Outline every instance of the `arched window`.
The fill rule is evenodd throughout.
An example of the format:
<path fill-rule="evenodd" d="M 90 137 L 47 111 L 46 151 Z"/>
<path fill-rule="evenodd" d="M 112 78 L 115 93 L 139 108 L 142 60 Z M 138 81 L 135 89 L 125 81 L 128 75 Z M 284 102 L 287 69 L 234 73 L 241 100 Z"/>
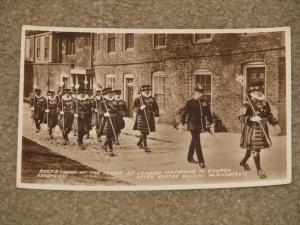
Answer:
<path fill-rule="evenodd" d="M 211 105 L 212 101 L 212 74 L 210 70 L 200 69 L 199 70 L 195 70 L 193 74 L 193 87 L 194 89 L 197 85 L 201 85 L 204 89 L 204 96 L 210 103 Z"/>

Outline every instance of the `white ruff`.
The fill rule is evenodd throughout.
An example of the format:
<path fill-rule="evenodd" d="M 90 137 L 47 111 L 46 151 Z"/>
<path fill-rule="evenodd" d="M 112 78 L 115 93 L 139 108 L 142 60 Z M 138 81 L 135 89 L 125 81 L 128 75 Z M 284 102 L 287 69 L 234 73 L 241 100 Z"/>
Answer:
<path fill-rule="evenodd" d="M 259 100 L 265 100 L 265 95 L 259 96 L 258 96 L 253 93 L 250 94 L 252 98 Z"/>
<path fill-rule="evenodd" d="M 114 100 L 113 99 L 113 97 L 110 98 L 106 96 L 104 96 L 104 98 L 110 101 Z"/>
<path fill-rule="evenodd" d="M 64 95 L 63 94 L 62 98 L 65 102 L 66 101 L 72 100 L 72 96 L 67 97 Z"/>

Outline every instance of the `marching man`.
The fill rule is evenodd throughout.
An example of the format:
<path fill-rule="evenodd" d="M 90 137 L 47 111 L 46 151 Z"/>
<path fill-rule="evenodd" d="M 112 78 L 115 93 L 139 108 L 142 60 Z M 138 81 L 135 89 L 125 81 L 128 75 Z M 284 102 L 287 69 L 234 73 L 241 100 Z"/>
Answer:
<path fill-rule="evenodd" d="M 71 93 L 72 93 L 70 89 L 64 89 L 62 92 L 61 100 L 58 105 L 59 113 L 59 126 L 62 131 L 62 133 L 64 140 L 64 144 L 66 145 L 69 141 L 68 134 L 71 132 L 73 124 L 74 118 L 74 111 L 75 111 L 73 99 L 71 95 Z"/>
<path fill-rule="evenodd" d="M 47 118 L 48 131 L 49 133 L 50 139 L 53 139 L 53 130 L 56 126 L 58 123 L 58 109 L 59 97 L 55 95 L 55 91 L 53 90 L 48 90 L 47 97 L 47 109 L 45 110 Z"/>
<path fill-rule="evenodd" d="M 81 150 L 85 150 L 85 148 L 83 144 L 83 136 L 88 134 L 91 128 L 90 117 L 91 110 L 91 106 L 90 101 L 86 94 L 86 91 L 83 89 L 78 89 L 78 93 L 76 97 L 75 108 L 76 106 L 76 112 L 74 116 L 77 121 L 77 128 L 78 136 L 77 138 L 78 144 Z"/>
<path fill-rule="evenodd" d="M 155 124 L 156 120 L 159 116 L 159 108 L 157 103 L 154 97 L 151 96 L 151 90 L 152 90 L 150 85 L 142 85 L 140 89 L 141 95 L 134 100 L 134 102 L 133 107 L 136 113 L 136 118 L 133 130 L 139 130 L 141 133 L 140 138 L 137 144 L 140 148 L 140 149 L 144 149 L 145 152 L 150 152 L 150 150 L 147 145 L 147 137 L 150 133 L 155 131 Z"/>
<path fill-rule="evenodd" d="M 102 90 L 100 90 L 102 97 L 103 95 L 103 100 L 101 103 L 101 113 L 104 117 L 103 131 L 106 136 L 106 138 L 105 142 L 103 146 L 103 150 L 108 152 L 110 156 L 113 156 L 113 139 L 117 139 L 116 127 L 117 127 L 118 106 L 117 101 L 113 99 L 112 91 L 111 87 L 107 87 Z"/>
<path fill-rule="evenodd" d="M 95 122 L 97 139 L 98 142 L 102 142 L 101 137 L 103 134 L 104 122 L 104 118 L 102 110 L 102 101 L 103 101 L 102 97 L 101 90 L 97 90 L 95 99 L 93 103 L 93 107 L 95 112 L 94 115 L 94 119 L 93 119 Z"/>
<path fill-rule="evenodd" d="M 123 118 L 127 116 L 127 109 L 126 102 L 122 99 L 121 98 L 121 94 L 122 94 L 121 90 L 114 90 L 114 98 L 117 102 L 118 106 L 118 110 L 117 125 L 117 136 L 116 145 L 119 145 L 119 138 L 122 128 L 123 130 L 125 126 L 125 122 Z"/>
<path fill-rule="evenodd" d="M 187 101 L 183 109 L 181 120 L 181 124 L 180 129 L 187 123 L 187 127 L 190 132 L 192 137 L 187 157 L 187 161 L 191 163 L 199 164 L 200 168 L 205 168 L 205 164 L 200 140 L 200 133 L 207 131 L 206 125 L 206 121 L 208 122 L 210 131 L 213 135 L 214 131 L 214 125 L 209 103 L 203 98 L 204 90 L 202 86 L 199 86 L 194 89 L 194 97 Z M 195 151 L 198 159 L 198 161 L 194 160 L 193 156 Z"/>
<path fill-rule="evenodd" d="M 41 89 L 37 87 L 36 86 L 34 96 L 31 98 L 30 103 L 30 107 L 32 114 L 31 116 L 35 123 L 36 130 L 37 134 L 40 130 L 41 128 L 41 123 L 43 123 L 45 113 L 46 105 L 46 101 L 45 97 L 41 94 Z"/>
<path fill-rule="evenodd" d="M 243 105 L 242 115 L 239 116 L 239 119 L 243 126 L 240 146 L 246 150 L 244 157 L 239 164 L 246 170 L 250 170 L 247 160 L 253 155 L 254 161 L 256 167 L 257 173 L 259 178 L 266 178 L 266 174 L 264 170 L 262 170 L 260 162 L 260 153 L 261 149 L 270 148 L 271 146 L 271 141 L 268 129 L 267 122 L 274 126 L 274 131 L 277 136 L 280 132 L 281 134 L 281 129 L 278 124 L 278 121 L 274 117 L 271 111 L 269 104 L 266 100 L 263 91 L 264 88 L 262 83 L 257 82 L 249 88 L 249 96 L 246 92 L 248 102 Z"/>

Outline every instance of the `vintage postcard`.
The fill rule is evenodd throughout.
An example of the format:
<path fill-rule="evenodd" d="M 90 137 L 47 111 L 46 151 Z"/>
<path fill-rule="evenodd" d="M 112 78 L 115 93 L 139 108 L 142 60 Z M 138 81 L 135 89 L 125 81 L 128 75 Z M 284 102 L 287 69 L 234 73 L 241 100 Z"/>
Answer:
<path fill-rule="evenodd" d="M 291 46 L 289 27 L 249 29 L 111 29 L 22 26 L 21 47 L 17 179 L 17 188 L 68 190 L 95 190 L 104 191 L 193 189 L 247 187 L 288 184 L 291 180 Z"/>

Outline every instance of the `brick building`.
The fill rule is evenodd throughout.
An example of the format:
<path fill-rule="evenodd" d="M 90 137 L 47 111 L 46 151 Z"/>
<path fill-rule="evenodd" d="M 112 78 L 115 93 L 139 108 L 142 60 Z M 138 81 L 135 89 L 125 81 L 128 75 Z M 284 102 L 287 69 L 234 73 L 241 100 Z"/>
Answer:
<path fill-rule="evenodd" d="M 25 40 L 25 69 L 24 74 L 25 78 L 24 89 L 24 96 L 27 97 L 33 90 L 34 84 L 41 88 L 44 93 L 50 88 L 51 89 L 58 90 L 60 85 L 71 88 L 71 84 L 78 83 L 81 87 L 92 88 L 92 84 L 94 77 L 94 72 L 92 68 L 93 42 L 93 35 L 89 33 L 52 32 L 27 32 Z M 88 81 L 87 85 L 83 84 L 86 79 Z"/>
<path fill-rule="evenodd" d="M 93 64 L 97 81 L 105 86 L 109 86 L 123 90 L 125 101 L 132 107 L 133 97 L 137 95 L 139 86 L 147 83 L 152 85 L 154 95 L 158 101 L 161 111 L 160 120 L 168 123 L 172 122 L 173 115 L 184 103 L 192 95 L 192 91 L 196 84 L 200 84 L 205 87 L 205 95 L 211 103 L 214 114 L 220 120 L 227 131 L 234 132 L 240 132 L 240 124 L 237 118 L 244 96 L 241 88 L 235 80 L 235 74 L 240 73 L 244 75 L 247 87 L 256 80 L 262 80 L 265 84 L 265 93 L 275 115 L 279 118 L 280 124 L 285 130 L 286 126 L 285 111 L 285 47 L 284 32 L 271 32 L 267 33 L 228 33 L 206 34 L 150 34 L 132 33 L 122 34 L 118 33 L 96 34 L 94 39 L 95 43 L 94 60 Z"/>

